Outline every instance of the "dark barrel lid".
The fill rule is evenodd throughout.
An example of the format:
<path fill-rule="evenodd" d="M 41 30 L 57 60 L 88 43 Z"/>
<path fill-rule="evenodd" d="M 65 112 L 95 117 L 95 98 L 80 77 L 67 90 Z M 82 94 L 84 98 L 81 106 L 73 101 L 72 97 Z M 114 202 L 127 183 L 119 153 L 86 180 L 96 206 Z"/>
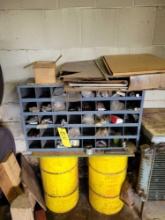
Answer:
<path fill-rule="evenodd" d="M 15 154 L 15 144 L 13 136 L 9 130 L 9 129 L 0 126 L 0 163 L 9 153 L 14 152 Z"/>
<path fill-rule="evenodd" d="M 15 154 L 15 144 L 13 136 L 11 132 L 7 128 L 0 124 L 0 161 L 2 161 L 5 157 L 7 155 L 11 152 L 14 152 Z M 0 65 L 0 106 L 2 103 L 3 96 L 4 90 L 4 83 L 2 71 L 1 66 Z"/>

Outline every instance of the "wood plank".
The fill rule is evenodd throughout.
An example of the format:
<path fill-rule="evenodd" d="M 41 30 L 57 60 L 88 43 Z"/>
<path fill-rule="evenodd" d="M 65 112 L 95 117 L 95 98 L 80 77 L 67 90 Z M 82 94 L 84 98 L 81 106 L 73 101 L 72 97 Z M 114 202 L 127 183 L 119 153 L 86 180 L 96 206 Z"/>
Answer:
<path fill-rule="evenodd" d="M 70 81 L 69 86 L 77 87 L 76 86 L 80 87 L 78 86 L 83 87 L 83 86 L 86 87 L 124 87 L 128 86 L 128 82 L 125 80 L 114 80 L 109 81 L 102 81 L 100 84 L 100 80 L 97 84 L 97 82 L 90 81 L 86 82 L 71 82 Z"/>
<path fill-rule="evenodd" d="M 4 161 L 1 162 L 0 165 L 6 172 L 8 176 L 12 179 L 12 182 L 14 186 L 18 186 L 19 185 L 21 180 L 20 177 L 21 170 L 19 165 L 14 154 L 15 153 L 12 153 L 8 155 L 4 160 Z"/>
<path fill-rule="evenodd" d="M 44 200 L 42 196 L 40 187 L 37 180 L 35 176 L 35 174 L 32 168 L 23 155 L 21 155 L 21 166 L 22 170 L 21 175 L 23 184 L 26 186 L 31 193 L 31 194 L 34 198 L 45 211 L 46 209 L 46 208 Z"/>
<path fill-rule="evenodd" d="M 21 180 L 20 178 L 20 174 L 21 170 L 13 153 L 10 153 L 0 164 L 0 187 L 5 196 L 10 203 L 13 199 L 14 199 L 22 192 L 19 186 Z"/>
<path fill-rule="evenodd" d="M 36 152 L 32 152 L 32 156 L 38 157 L 53 156 L 68 156 L 68 157 L 72 156 L 85 157 L 89 157 L 89 155 L 84 151 L 78 151 L 80 152 L 74 151 L 66 151 L 68 152 L 64 151 L 58 152 L 53 151 L 45 152 L 40 152 L 34 151 Z M 129 148 L 129 146 L 125 148 L 112 149 L 106 150 L 94 150 L 94 151 L 92 155 L 98 155 L 96 156 L 107 155 L 125 155 L 130 157 L 134 157 L 135 156 L 132 150 L 132 147 Z"/>
<path fill-rule="evenodd" d="M 161 73 L 165 73 L 165 59 L 161 58 L 158 57 L 151 54 L 136 54 L 134 55 L 116 55 L 104 56 L 104 61 L 106 62 L 106 66 L 108 66 L 108 71 L 115 77 L 124 77 L 134 75 L 144 74 L 148 74 L 155 73 L 153 74 Z"/>
<path fill-rule="evenodd" d="M 151 141 L 152 142 L 156 143 L 165 142 L 165 110 L 163 109 L 144 109 L 143 117 L 142 122 L 143 131 L 144 133 Z"/>
<path fill-rule="evenodd" d="M 18 219 L 25 220 L 34 220 L 33 208 L 32 208 L 30 203 L 26 194 L 22 194 L 18 196 L 12 203 L 10 209 L 12 220 L 20 220 Z"/>
<path fill-rule="evenodd" d="M 160 89 L 165 88 L 165 73 L 160 73 L 162 74 L 154 74 L 140 75 L 130 76 L 129 91 L 143 90 L 154 89 Z"/>
<path fill-rule="evenodd" d="M 65 84 L 64 88 L 66 92 L 72 92 L 89 91 L 104 91 L 121 90 L 125 90 L 127 89 L 128 81 L 126 80 L 118 80 L 100 81 L 93 81 L 93 79 L 91 83 L 91 81 L 83 81 L 83 82 L 78 80 L 76 84 L 76 82 L 70 82 L 69 85 Z"/>
<path fill-rule="evenodd" d="M 127 87 L 73 87 L 65 86 L 64 89 L 66 92 L 74 92 L 89 91 L 113 91 L 111 90 L 116 91 L 114 90 L 119 91 L 126 91 L 127 89 Z"/>

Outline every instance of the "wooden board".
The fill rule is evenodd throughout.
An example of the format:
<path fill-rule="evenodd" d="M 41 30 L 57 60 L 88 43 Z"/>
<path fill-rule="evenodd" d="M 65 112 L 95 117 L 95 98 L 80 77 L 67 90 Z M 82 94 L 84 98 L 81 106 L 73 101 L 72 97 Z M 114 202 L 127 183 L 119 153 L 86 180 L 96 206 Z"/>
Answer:
<path fill-rule="evenodd" d="M 46 208 L 44 200 L 42 196 L 40 187 L 35 176 L 35 174 L 33 170 L 23 155 L 21 155 L 21 168 L 22 170 L 21 175 L 23 184 L 26 186 L 31 193 L 31 194 L 34 198 L 45 211 L 46 209 Z"/>
<path fill-rule="evenodd" d="M 5 170 L 7 174 L 12 180 L 13 186 L 17 186 L 19 185 L 21 180 L 20 177 L 21 170 L 19 165 L 14 154 L 15 153 L 12 153 L 8 155 L 4 160 L 4 161 L 1 162 L 0 165 Z"/>
<path fill-rule="evenodd" d="M 165 73 L 165 59 L 161 58 L 158 57 L 151 54 L 137 54 L 135 55 L 116 55 L 104 56 L 104 62 L 105 62 L 109 72 L 110 73 L 115 77 L 123 77 L 127 76 L 143 74 L 160 73 Z"/>
<path fill-rule="evenodd" d="M 79 151 L 79 152 L 75 150 L 75 151 L 68 152 L 66 153 L 65 151 L 57 152 L 53 151 L 45 152 L 32 152 L 32 156 L 38 157 L 39 158 L 45 156 L 43 157 L 51 156 L 49 157 L 56 156 L 66 156 L 70 157 L 74 156 L 83 157 L 87 157 L 91 156 L 89 155 L 83 150 Z M 94 155 L 100 156 L 103 155 L 123 155 L 131 157 L 133 157 L 135 156 L 132 149 L 132 143 L 130 147 L 128 142 L 128 144 L 126 148 L 116 149 L 115 149 L 101 150 L 103 151 L 99 150 L 97 151 L 96 149 L 93 154 Z"/>
<path fill-rule="evenodd" d="M 131 91 L 141 90 L 156 89 L 160 89 L 165 88 L 165 73 L 160 73 L 162 74 L 154 74 L 140 75 L 130 76 L 130 81 L 128 90 Z"/>
<path fill-rule="evenodd" d="M 6 157 L 3 162 L 0 163 L 0 187 L 8 201 L 10 202 L 14 199 L 21 193 L 21 188 L 20 190 L 19 185 L 21 180 L 20 177 L 20 173 L 21 171 L 16 159 L 13 153 L 12 153 Z"/>
<path fill-rule="evenodd" d="M 143 117 L 142 122 L 143 131 L 144 133 L 151 141 L 152 142 L 156 143 L 165 142 L 165 109 L 160 109 L 154 108 L 156 109 L 144 109 Z"/>
<path fill-rule="evenodd" d="M 77 86 L 80 87 L 78 86 L 83 87 L 83 86 L 86 87 L 110 87 L 108 88 L 113 87 L 124 87 L 128 86 L 128 82 L 125 80 L 112 80 L 110 81 L 97 81 L 99 82 L 95 81 L 81 82 L 73 82 L 69 83 L 69 86 L 74 86 L 72 87 L 76 86 L 75 87 Z"/>
<path fill-rule="evenodd" d="M 10 209 L 12 220 L 34 220 L 33 208 L 32 208 L 30 203 L 26 194 L 22 194 L 18 196 L 12 203 Z"/>
<path fill-rule="evenodd" d="M 74 92 L 89 91 L 113 91 L 111 90 L 116 91 L 126 91 L 127 89 L 127 87 L 73 87 L 65 86 L 64 89 L 66 92 Z"/>

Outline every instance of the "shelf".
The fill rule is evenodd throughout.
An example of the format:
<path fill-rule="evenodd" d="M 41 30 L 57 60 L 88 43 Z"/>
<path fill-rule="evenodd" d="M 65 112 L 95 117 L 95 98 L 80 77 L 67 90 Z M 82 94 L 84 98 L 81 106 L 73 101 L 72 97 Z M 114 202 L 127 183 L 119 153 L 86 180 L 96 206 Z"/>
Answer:
<path fill-rule="evenodd" d="M 122 101 L 141 101 L 142 97 L 111 97 L 107 98 L 101 98 L 102 101 L 113 101 L 117 100 Z M 49 102 L 57 100 L 57 98 L 24 98 L 23 97 L 22 102 L 37 102 L 35 101 L 42 102 Z M 78 101 L 85 102 L 100 101 L 100 98 L 94 97 L 93 97 L 91 101 L 91 98 L 82 98 L 76 100 Z M 70 102 L 70 100 L 65 97 L 65 101 L 68 102 Z"/>
<path fill-rule="evenodd" d="M 138 127 L 138 123 L 129 123 L 113 124 L 109 123 L 104 125 L 98 125 L 100 126 L 95 125 L 79 124 L 66 124 L 61 126 L 61 124 L 47 124 L 31 125 L 25 125 L 27 129 L 28 128 L 34 128 L 38 129 L 51 128 L 63 127 L 68 128 L 72 128 L 76 127 L 81 128 L 81 127 L 83 128 L 88 127 L 86 128 L 93 127 L 97 127 L 95 128 L 104 127 Z"/>
<path fill-rule="evenodd" d="M 46 151 L 45 149 L 32 149 L 35 151 L 31 151 L 33 156 L 37 157 L 54 156 L 75 156 L 75 155 L 79 157 L 87 157 L 91 155 L 86 150 L 82 149 L 78 150 L 80 149 L 69 148 L 69 149 L 64 148 L 66 149 L 54 149 L 50 151 Z M 105 155 L 110 155 L 108 156 L 114 155 L 112 156 L 119 155 L 123 155 L 131 157 L 134 157 L 134 154 L 131 152 L 123 148 L 110 148 L 105 150 L 95 149 L 91 149 L 93 150 L 92 155 L 102 156 Z"/>
<path fill-rule="evenodd" d="M 82 92 L 70 93 L 66 93 L 64 90 L 63 84 L 59 83 L 60 84 L 44 85 L 39 85 L 33 84 L 18 86 L 18 91 L 21 110 L 22 123 L 24 128 L 25 140 L 27 144 L 27 149 L 32 152 L 48 152 L 46 153 L 54 152 L 55 154 L 66 155 L 72 154 L 81 155 L 87 155 L 88 147 L 92 147 L 93 151 L 93 154 L 112 154 L 126 153 L 121 147 L 131 139 L 138 147 L 143 106 L 144 92 L 139 91 L 131 92 L 126 91 L 124 96 L 117 95 L 116 91 L 111 91 L 110 97 L 104 97 L 98 96 L 97 90 L 92 92 L 93 97 L 83 97 Z M 66 128 L 67 133 L 74 128 L 78 131 L 80 135 L 76 137 L 70 137 L 71 144 L 75 144 L 74 140 L 78 141 L 75 147 L 68 148 L 64 147 L 61 148 L 61 140 L 58 133 L 57 127 L 62 127 Z M 115 123 L 112 118 L 119 118 L 120 122 Z M 101 135 L 105 132 L 107 134 Z"/>
<path fill-rule="evenodd" d="M 137 136 L 135 135 L 124 135 L 126 136 L 121 135 L 118 135 L 114 136 L 104 136 L 106 137 L 102 136 L 104 137 L 88 136 L 81 136 L 70 138 L 70 140 L 78 140 L 76 139 L 82 140 L 86 140 L 90 139 L 93 140 L 108 139 L 106 140 L 111 139 L 136 139 Z M 27 140 L 61 140 L 60 137 L 47 136 L 43 137 L 44 136 L 40 137 L 27 137 L 26 136 Z"/>
<path fill-rule="evenodd" d="M 140 109 L 139 111 L 129 110 L 123 110 L 121 111 L 83 111 L 83 114 L 80 110 L 80 112 L 74 111 L 64 111 L 48 112 L 38 112 L 37 115 L 67 115 L 65 114 L 70 115 L 75 115 L 90 114 L 90 115 L 97 114 L 103 115 L 112 114 L 140 114 Z M 28 116 L 36 115 L 36 111 L 35 113 L 29 112 L 23 112 L 23 115 Z"/>

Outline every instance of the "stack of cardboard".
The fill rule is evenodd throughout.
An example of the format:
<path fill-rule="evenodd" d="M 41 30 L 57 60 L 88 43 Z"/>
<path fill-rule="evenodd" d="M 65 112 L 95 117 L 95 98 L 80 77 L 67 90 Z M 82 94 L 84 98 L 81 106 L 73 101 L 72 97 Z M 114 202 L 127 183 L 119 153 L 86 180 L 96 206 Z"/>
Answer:
<path fill-rule="evenodd" d="M 92 90 L 98 88 L 98 90 L 104 89 L 108 89 L 127 90 L 131 91 L 151 89 L 158 89 L 165 88 L 165 59 L 155 56 L 151 54 L 135 54 L 133 55 L 108 55 L 98 59 L 65 63 L 60 67 L 59 75 L 59 79 L 64 82 L 66 91 L 82 90 L 82 87 L 88 89 L 91 87 L 96 87 Z M 32 65 L 34 70 L 35 79 L 35 83 L 40 84 L 48 84 L 57 82 L 56 65 L 57 61 L 63 56 L 60 55 L 56 61 L 49 62 L 47 61 L 42 61 L 34 62 L 26 66 L 27 67 Z M 73 83 L 81 83 L 84 82 L 83 85 L 78 85 Z M 123 79 L 124 80 L 124 87 L 123 84 Z M 99 85 L 104 84 L 101 86 Z M 94 83 L 94 85 L 91 84 Z"/>
<path fill-rule="evenodd" d="M 120 89 L 127 89 L 128 84 L 127 80 L 119 80 L 113 79 L 109 80 L 109 77 L 103 63 L 97 60 L 90 60 L 88 61 L 83 61 L 66 63 L 61 66 L 60 71 L 60 78 L 65 84 L 65 91 L 69 92 L 80 91 L 88 90 L 89 91 L 99 90 Z"/>
<path fill-rule="evenodd" d="M 151 54 L 137 54 L 133 55 L 116 55 L 104 56 L 103 59 L 104 62 L 109 74 L 115 78 L 129 78 L 129 90 L 141 90 L 150 89 L 165 88 L 165 59 L 161 58 L 158 57 Z"/>

